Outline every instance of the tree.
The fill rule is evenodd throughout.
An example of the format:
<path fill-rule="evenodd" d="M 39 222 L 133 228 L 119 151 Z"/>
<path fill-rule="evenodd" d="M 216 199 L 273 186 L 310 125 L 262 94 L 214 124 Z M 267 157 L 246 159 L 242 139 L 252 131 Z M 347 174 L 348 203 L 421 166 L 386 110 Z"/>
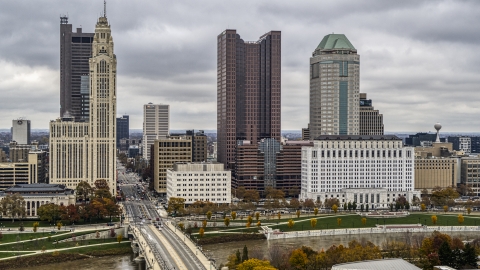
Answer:
<path fill-rule="evenodd" d="M 41 206 L 37 209 L 37 214 L 41 221 L 42 220 L 46 220 L 50 222 L 61 219 L 60 218 L 60 209 L 58 205 L 51 203 L 49 204 L 45 204 Z"/>
<path fill-rule="evenodd" d="M 443 209 L 445 213 L 448 212 L 448 207 L 449 206 L 445 205 L 444 204 Z"/>
<path fill-rule="evenodd" d="M 119 243 L 123 240 L 123 236 L 121 233 L 117 235 L 117 242 Z"/>
<path fill-rule="evenodd" d="M 280 219 L 281 217 L 281 213 L 279 211 L 277 214 L 277 218 Z"/>
<path fill-rule="evenodd" d="M 4 216 L 9 216 L 12 218 L 12 222 L 14 222 L 15 218 L 19 218 L 20 219 L 25 217 L 26 213 L 26 203 L 23 197 L 18 194 L 8 194 L 0 201 L 0 205 L 1 211 Z"/>
<path fill-rule="evenodd" d="M 318 208 L 314 208 L 314 215 L 317 216 L 318 214 Z"/>
<path fill-rule="evenodd" d="M 433 223 L 434 225 L 437 223 L 437 219 L 438 220 L 436 215 L 435 215 L 431 216 L 432 225 Z"/>
<path fill-rule="evenodd" d="M 294 267 L 294 269 L 305 269 L 308 262 L 308 260 L 307 256 L 303 250 L 301 249 L 294 249 L 289 259 L 289 261 L 292 267 Z"/>
<path fill-rule="evenodd" d="M 239 270 L 275 270 L 277 269 L 272 266 L 271 266 L 270 262 L 265 260 L 261 260 L 254 258 L 246 260 L 245 261 L 238 265 L 236 269 Z"/>
<path fill-rule="evenodd" d="M 448 202 L 457 198 L 460 196 L 458 192 L 451 187 L 443 188 L 437 187 L 432 190 L 431 199 L 431 201 L 436 205 L 446 205 Z"/>
<path fill-rule="evenodd" d="M 313 228 L 315 228 L 317 223 L 317 219 L 316 218 L 312 218 L 310 221 L 312 229 Z"/>
<path fill-rule="evenodd" d="M 59 207 L 60 216 L 62 220 L 68 221 L 71 223 L 76 222 L 80 220 L 80 216 L 78 212 L 78 207 L 75 205 L 72 204 L 65 207 L 63 205 Z"/>
<path fill-rule="evenodd" d="M 461 214 L 460 213 L 457 217 L 458 223 L 461 224 L 464 222 L 464 216 Z"/>
<path fill-rule="evenodd" d="M 36 232 L 37 232 L 39 226 L 39 222 L 35 222 L 31 225 L 33 225 L 33 231 Z"/>
<path fill-rule="evenodd" d="M 242 262 L 243 262 L 249 259 L 248 256 L 248 250 L 246 245 L 245 244 L 243 249 L 242 256 Z"/>
<path fill-rule="evenodd" d="M 452 251 L 448 242 L 446 241 L 444 241 L 440 246 L 438 253 L 439 258 L 442 265 L 446 265 L 450 266 L 452 263 L 453 256 Z"/>
<path fill-rule="evenodd" d="M 365 209 L 366 212 L 370 211 L 369 210 L 369 204 L 366 204 Z"/>
<path fill-rule="evenodd" d="M 342 219 L 341 218 L 337 218 L 337 224 L 340 228 L 342 221 Z"/>
<path fill-rule="evenodd" d="M 364 226 L 366 225 L 367 221 L 367 219 L 366 218 L 362 218 L 361 221 Z"/>
<path fill-rule="evenodd" d="M 467 211 L 467 212 L 469 216 L 471 212 L 471 208 L 469 207 L 468 206 Z"/>
<path fill-rule="evenodd" d="M 86 201 L 93 193 L 93 189 L 86 181 L 82 181 L 77 185 L 76 189 L 76 193 L 77 201 L 79 197 L 81 199 L 79 200 Z"/>
<path fill-rule="evenodd" d="M 298 199 L 294 198 L 292 199 L 291 199 L 289 204 L 290 208 L 297 209 L 300 207 L 300 201 L 299 203 Z"/>
<path fill-rule="evenodd" d="M 343 207 L 344 211 L 347 211 L 348 207 L 347 209 L 347 204 L 345 203 L 344 202 Z"/>
<path fill-rule="evenodd" d="M 235 220 L 237 216 L 237 214 L 234 210 L 232 213 L 231 211 L 231 216 L 233 220 Z"/>
<path fill-rule="evenodd" d="M 477 269 L 477 257 L 475 252 L 475 248 L 469 243 L 467 243 L 464 248 L 463 250 L 462 259 L 463 265 L 462 265 L 464 269 L 467 268 L 472 268 Z"/>
<path fill-rule="evenodd" d="M 290 219 L 287 224 L 287 226 L 290 228 L 288 229 L 292 229 L 295 223 L 293 219 Z"/>
<path fill-rule="evenodd" d="M 199 229 L 199 237 L 202 238 L 203 238 L 205 231 L 203 227 Z"/>
<path fill-rule="evenodd" d="M 250 223 L 252 223 L 253 219 L 252 216 L 249 215 L 247 218 L 247 222 Z"/>
<path fill-rule="evenodd" d="M 63 224 L 63 223 L 59 221 L 59 223 L 58 221 L 56 225 L 58 230 L 60 230 L 62 228 Z"/>
<path fill-rule="evenodd" d="M 299 218 L 301 214 L 301 211 L 299 210 L 297 210 L 296 213 L 297 218 Z"/>
<path fill-rule="evenodd" d="M 211 220 L 212 214 L 211 210 L 210 212 L 209 210 L 206 214 L 207 219 L 210 220 Z"/>
<path fill-rule="evenodd" d="M 303 203 L 303 207 L 306 209 L 311 209 L 315 207 L 315 203 L 313 199 L 306 199 Z"/>
<path fill-rule="evenodd" d="M 332 205 L 338 205 L 336 206 L 340 205 L 340 203 L 338 199 L 336 198 L 331 198 L 329 199 L 325 199 L 324 206 L 326 208 L 330 208 L 334 206 Z"/>
<path fill-rule="evenodd" d="M 338 210 L 338 207 L 335 203 L 332 207 L 332 209 L 334 212 L 336 214 Z"/>
<path fill-rule="evenodd" d="M 183 210 L 185 206 L 185 200 L 184 198 L 176 197 L 170 197 L 168 204 L 167 212 L 170 213 L 174 212 L 173 213 L 175 214 Z"/>
<path fill-rule="evenodd" d="M 224 223 L 227 228 L 230 224 L 230 218 L 226 217 L 224 220 Z"/>
<path fill-rule="evenodd" d="M 348 211 L 351 211 L 352 210 L 352 206 L 351 202 L 348 202 L 348 206 L 347 207 Z"/>
<path fill-rule="evenodd" d="M 204 220 L 202 222 L 202 227 L 205 228 L 206 228 L 207 224 L 207 222 L 208 221 Z"/>
<path fill-rule="evenodd" d="M 421 205 L 421 210 L 424 211 L 426 210 L 426 206 L 423 202 Z"/>
<path fill-rule="evenodd" d="M 258 213 L 257 211 L 255 214 L 256 221 L 259 221 L 260 215 L 259 211 Z"/>
<path fill-rule="evenodd" d="M 256 227 L 260 227 L 261 225 L 261 221 L 258 221 L 256 225 L 258 226 Z"/>
<path fill-rule="evenodd" d="M 360 209 L 361 212 L 365 211 L 364 210 L 364 206 L 365 205 L 361 204 Z"/>
<path fill-rule="evenodd" d="M 250 190 L 246 190 L 243 197 L 244 201 L 249 202 L 258 202 L 259 198 L 260 198 L 259 193 L 257 190 L 252 190 L 252 189 Z"/>

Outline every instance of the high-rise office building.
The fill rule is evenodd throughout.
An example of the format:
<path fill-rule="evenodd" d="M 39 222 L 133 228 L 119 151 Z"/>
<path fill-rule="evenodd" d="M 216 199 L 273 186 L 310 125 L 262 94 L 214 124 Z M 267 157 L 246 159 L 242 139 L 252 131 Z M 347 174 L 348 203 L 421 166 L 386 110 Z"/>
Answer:
<path fill-rule="evenodd" d="M 117 135 L 116 133 L 117 138 L 116 143 L 116 148 L 125 151 L 129 150 L 128 149 L 128 144 L 126 148 L 127 149 L 121 149 L 121 145 L 120 140 L 123 139 L 129 139 L 129 115 L 123 115 L 122 117 L 116 118 L 116 123 Z"/>
<path fill-rule="evenodd" d="M 383 115 L 379 113 L 379 111 L 374 109 L 371 99 L 367 99 L 367 93 L 360 93 L 359 116 L 359 135 L 384 135 Z"/>
<path fill-rule="evenodd" d="M 69 24 L 67 15 L 60 17 L 60 118 L 68 111 L 75 121 L 88 121 L 88 113 L 82 106 L 82 95 L 86 95 L 82 91 L 82 81 L 82 76 L 87 76 L 88 83 L 89 65 L 89 60 L 92 56 L 92 45 L 94 37 L 94 33 L 83 33 L 81 28 L 77 28 L 76 32 L 72 32 L 72 24 Z"/>
<path fill-rule="evenodd" d="M 478 136 L 450 136 L 447 138 L 449 143 L 450 141 L 453 145 L 453 150 L 462 151 L 464 151 L 466 155 L 475 154 L 479 154 L 480 152 L 480 137 Z"/>
<path fill-rule="evenodd" d="M 85 73 L 90 74 L 90 113 L 88 122 L 74 122 L 74 116 L 65 112 L 62 118 L 50 122 L 50 183 L 62 184 L 75 189 L 79 182 L 86 181 L 93 186 L 97 180 L 102 179 L 106 180 L 112 193 L 116 193 L 116 152 L 115 148 L 116 138 L 116 70 L 117 63 L 110 26 L 105 14 L 97 20 L 92 45 L 92 56 L 89 60 L 89 70 Z"/>
<path fill-rule="evenodd" d="M 31 124 L 30 120 L 26 120 L 21 118 L 16 120 L 12 120 L 12 141 L 14 141 L 18 143 L 18 144 L 29 145 L 31 142 L 30 135 L 31 137 Z"/>
<path fill-rule="evenodd" d="M 359 135 L 359 78 L 360 58 L 355 48 L 350 42 L 344 34 L 329 34 L 324 37 L 313 53 L 310 59 L 310 121 L 309 125 L 310 139 L 314 139 L 321 135 Z"/>
<path fill-rule="evenodd" d="M 143 144 L 142 155 L 145 160 L 150 161 L 151 154 L 150 151 L 151 147 L 156 139 L 165 138 L 169 135 L 169 105 L 148 103 L 144 105 L 143 116 L 144 114 L 143 127 L 143 138 L 142 142 Z"/>
<path fill-rule="evenodd" d="M 217 161 L 232 169 L 235 158 L 235 148 L 237 140 L 247 140 L 255 144 L 263 138 L 273 138 L 279 141 L 281 134 L 281 31 L 272 31 L 263 35 L 255 42 L 245 42 L 235 30 L 226 30 L 217 36 L 217 150 Z"/>

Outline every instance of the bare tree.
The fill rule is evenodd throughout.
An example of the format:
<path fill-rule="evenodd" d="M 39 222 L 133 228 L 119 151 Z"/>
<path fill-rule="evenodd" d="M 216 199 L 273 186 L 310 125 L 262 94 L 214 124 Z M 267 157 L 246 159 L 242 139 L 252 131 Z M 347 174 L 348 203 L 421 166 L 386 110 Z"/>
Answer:
<path fill-rule="evenodd" d="M 281 269 L 285 266 L 288 261 L 288 257 L 289 251 L 285 249 L 286 248 L 276 244 L 274 244 L 269 246 L 268 251 L 268 256 L 271 264 L 276 268 Z"/>

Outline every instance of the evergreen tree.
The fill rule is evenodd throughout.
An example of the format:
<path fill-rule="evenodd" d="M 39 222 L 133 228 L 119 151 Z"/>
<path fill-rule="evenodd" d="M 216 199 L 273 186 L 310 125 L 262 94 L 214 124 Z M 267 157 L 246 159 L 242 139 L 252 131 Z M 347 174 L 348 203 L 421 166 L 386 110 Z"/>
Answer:
<path fill-rule="evenodd" d="M 447 241 L 444 241 L 441 245 L 438 251 L 438 253 L 439 259 L 442 265 L 444 265 L 451 266 L 453 254 L 451 249 Z"/>
<path fill-rule="evenodd" d="M 348 210 L 347 209 L 347 204 L 345 202 L 343 206 L 344 211 Z"/>
<path fill-rule="evenodd" d="M 243 249 L 242 259 L 242 263 L 243 262 L 249 259 L 248 256 L 248 250 L 246 246 L 246 244 Z"/>
<path fill-rule="evenodd" d="M 241 259 L 240 251 L 237 249 L 235 256 L 236 254 L 236 264 L 238 264 L 242 262 Z"/>
<path fill-rule="evenodd" d="M 464 266 L 468 268 L 472 268 L 476 269 L 477 267 L 477 256 L 476 256 L 474 247 L 468 243 L 467 243 L 464 248 L 463 250 L 461 266 L 463 267 Z"/>

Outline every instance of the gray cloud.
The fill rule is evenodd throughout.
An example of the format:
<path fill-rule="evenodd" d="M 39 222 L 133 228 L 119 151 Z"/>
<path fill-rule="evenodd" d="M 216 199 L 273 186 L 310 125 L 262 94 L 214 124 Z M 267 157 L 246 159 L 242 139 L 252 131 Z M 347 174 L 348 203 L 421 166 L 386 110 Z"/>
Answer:
<path fill-rule="evenodd" d="M 244 40 L 255 40 L 264 33 L 273 30 L 282 30 L 282 129 L 299 129 L 308 125 L 309 57 L 324 35 L 334 32 L 346 34 L 361 56 L 361 90 L 373 99 L 375 108 L 384 114 L 386 131 L 429 131 L 434 122 L 441 121 L 445 131 L 478 131 L 478 116 L 480 112 L 480 97 L 477 93 L 480 85 L 480 57 L 477 52 L 480 39 L 480 1 L 384 1 L 380 0 L 354 1 L 159 1 L 152 0 L 133 1 L 108 1 L 107 16 L 111 24 L 118 62 L 118 114 L 131 114 L 131 128 L 142 128 L 142 105 L 149 102 L 171 104 L 172 129 L 216 129 L 216 36 L 226 28 L 236 29 Z M 82 26 L 84 32 L 93 32 L 95 23 L 103 8 L 101 1 L 72 1 L 50 0 L 28 2 L 8 0 L 2 2 L 0 13 L 0 91 L 0 127 L 9 129 L 12 119 L 22 116 L 32 119 L 33 128 L 48 128 L 48 120 L 58 118 L 59 88 L 59 15 L 67 13 L 74 28 Z"/>

